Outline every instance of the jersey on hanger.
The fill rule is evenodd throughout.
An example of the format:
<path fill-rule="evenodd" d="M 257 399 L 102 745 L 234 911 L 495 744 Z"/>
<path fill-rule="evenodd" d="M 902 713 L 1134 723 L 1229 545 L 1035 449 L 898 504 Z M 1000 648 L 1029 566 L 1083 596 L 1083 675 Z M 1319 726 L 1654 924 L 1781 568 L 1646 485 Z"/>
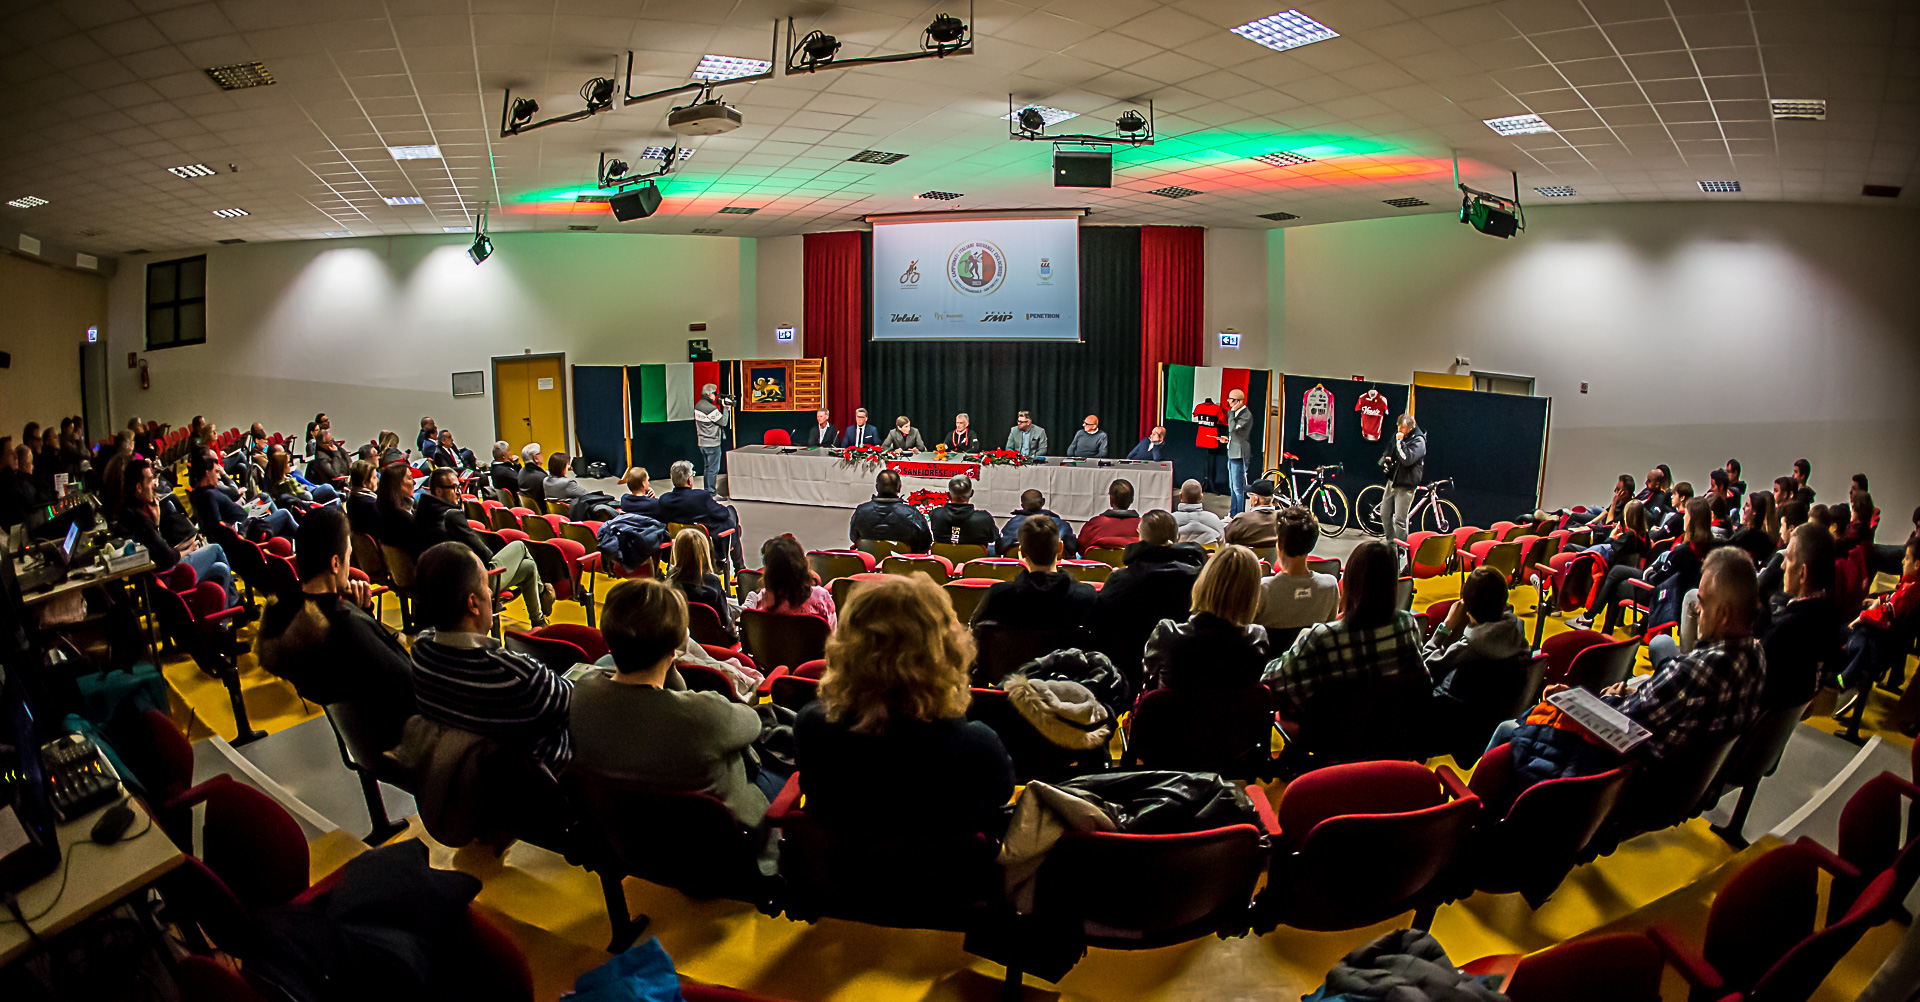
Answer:
<path fill-rule="evenodd" d="M 1333 396 L 1322 384 L 1317 384 L 1303 395 L 1301 438 L 1331 443 L 1334 439 Z"/>
<path fill-rule="evenodd" d="M 1220 448 L 1223 444 L 1218 431 L 1224 424 L 1227 412 L 1219 405 L 1208 399 L 1194 408 L 1194 421 L 1199 426 L 1196 438 L 1197 447 L 1210 450 Z"/>
<path fill-rule="evenodd" d="M 1370 390 L 1358 399 L 1355 410 L 1361 414 L 1361 432 L 1364 439 L 1377 442 L 1381 437 L 1384 418 L 1389 413 L 1390 409 L 1387 399 L 1376 390 Z"/>

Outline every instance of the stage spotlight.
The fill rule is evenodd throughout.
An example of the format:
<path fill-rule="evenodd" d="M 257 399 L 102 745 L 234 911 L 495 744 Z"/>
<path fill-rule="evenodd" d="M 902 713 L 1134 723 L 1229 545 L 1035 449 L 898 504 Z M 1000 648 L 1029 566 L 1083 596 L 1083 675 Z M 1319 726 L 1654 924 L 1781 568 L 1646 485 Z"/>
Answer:
<path fill-rule="evenodd" d="M 815 30 L 802 39 L 801 48 L 808 66 L 830 62 L 842 45 L 834 36 Z"/>
<path fill-rule="evenodd" d="M 926 30 L 926 37 L 929 43 L 925 48 L 939 50 L 955 47 L 964 43 L 968 30 L 967 24 L 959 19 L 943 12 L 931 22 Z"/>
<path fill-rule="evenodd" d="M 1147 124 L 1143 116 L 1135 110 L 1129 110 L 1121 115 L 1115 122 L 1116 127 L 1120 132 L 1130 134 L 1138 133 L 1144 130 Z"/>
<path fill-rule="evenodd" d="M 1028 107 L 1019 111 L 1017 121 L 1021 129 L 1028 132 L 1040 132 L 1046 125 L 1043 114 L 1036 108 Z"/>
<path fill-rule="evenodd" d="M 536 100 L 529 98 L 523 98 L 515 101 L 512 109 L 511 122 L 512 127 L 516 129 L 529 123 L 540 108 Z"/>
<path fill-rule="evenodd" d="M 586 82 L 582 87 L 580 93 L 586 102 L 589 114 L 610 108 L 613 104 L 614 82 L 608 78 L 596 77 Z"/>
<path fill-rule="evenodd" d="M 478 265 L 485 261 L 493 252 L 493 247 L 488 235 L 484 233 L 478 233 L 469 249 L 468 253 L 473 262 Z"/>

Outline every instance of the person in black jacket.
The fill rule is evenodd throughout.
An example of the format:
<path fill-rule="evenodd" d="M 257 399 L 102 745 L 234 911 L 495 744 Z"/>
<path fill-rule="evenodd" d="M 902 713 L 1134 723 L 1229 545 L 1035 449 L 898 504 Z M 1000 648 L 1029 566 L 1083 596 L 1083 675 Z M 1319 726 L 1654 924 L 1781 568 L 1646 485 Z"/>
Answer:
<path fill-rule="evenodd" d="M 507 442 L 497 440 L 492 447 L 492 460 L 489 467 L 489 482 L 492 487 L 518 492 L 521 467 L 514 457 Z"/>
<path fill-rule="evenodd" d="M 26 445 L 8 446 L 11 462 L 4 468 L 0 468 L 0 526 L 9 526 L 23 522 L 34 509 L 52 503 L 51 491 L 43 491 L 33 474 L 34 450 Z"/>
<path fill-rule="evenodd" d="M 546 472 L 542 464 L 542 454 L 538 443 L 531 443 L 521 449 L 522 464 L 517 479 L 517 492 L 523 504 L 533 501 L 541 501 L 545 499 L 544 488 Z"/>
<path fill-rule="evenodd" d="M 196 457 L 189 466 L 193 487 L 190 498 L 196 520 L 203 530 L 216 523 L 231 525 L 243 535 L 251 517 L 219 484 L 220 465 L 210 450 Z M 258 519 L 272 535 L 292 539 L 298 524 L 291 512 L 282 509 L 272 511 Z"/>
<path fill-rule="evenodd" d="M 472 451 L 458 446 L 450 430 L 442 429 L 439 433 L 436 445 L 431 458 L 435 467 L 447 467 L 466 472 L 470 472 L 478 469 L 477 460 Z"/>
<path fill-rule="evenodd" d="M 536 561 L 526 543 L 515 539 L 496 551 L 467 524 L 461 499 L 458 473 L 450 468 L 436 468 L 430 479 L 430 489 L 414 500 L 405 467 L 389 467 L 381 473 L 380 497 L 382 545 L 398 545 L 419 560 L 426 550 L 442 542 L 460 542 L 475 552 L 484 565 L 502 570 L 496 588 L 512 588 L 522 595 L 532 626 L 543 625 L 554 600 L 554 590 L 541 582 Z"/>
<path fill-rule="evenodd" d="M 1270 656 L 1266 628 L 1252 622 L 1261 601 L 1259 559 L 1245 546 L 1229 545 L 1217 552 L 1201 571 L 1191 594 L 1192 614 L 1184 621 L 1161 618 L 1146 642 L 1143 663 L 1146 687 L 1211 692 L 1237 689 L 1259 682 Z"/>
<path fill-rule="evenodd" d="M 664 523 L 660 508 L 660 501 L 651 487 L 649 473 L 643 466 L 631 466 L 622 477 L 626 492 L 616 500 L 621 513 L 642 515 Z"/>
<path fill-rule="evenodd" d="M 181 534 L 179 524 L 186 521 L 175 506 L 169 511 L 159 499 L 152 464 L 144 459 L 136 459 L 127 464 L 123 478 L 124 494 L 115 522 L 121 533 L 147 550 L 158 574 L 164 574 L 183 561 L 194 569 L 197 581 L 211 581 L 221 584 L 226 591 L 229 609 L 238 603 L 239 597 L 233 586 L 232 573 L 222 546 L 201 541 L 189 523 Z M 167 526 L 182 536 L 178 542 L 171 541 L 166 531 Z"/>
<path fill-rule="evenodd" d="M 734 567 L 744 566 L 739 538 L 737 513 L 732 508 L 719 502 L 711 492 L 693 486 L 694 468 L 690 461 L 680 459 L 670 466 L 670 479 L 674 488 L 658 498 L 658 520 L 664 523 L 697 524 L 707 528 L 710 540 L 723 543 Z"/>
<path fill-rule="evenodd" d="M 316 429 L 313 444 L 313 456 L 306 466 L 305 479 L 315 485 L 333 485 L 336 479 L 348 476 L 351 464 L 350 456 L 333 440 L 330 432 L 324 429 Z"/>
<path fill-rule="evenodd" d="M 1020 558 L 1024 567 L 1012 581 L 1001 581 L 990 587 L 981 599 L 973 618 L 974 628 L 989 622 L 1016 629 L 1061 630 L 1082 627 L 1092 610 L 1097 593 L 1090 585 L 1076 581 L 1070 573 L 1057 567 L 1062 547 L 1058 529 L 1052 518 L 1037 515 L 1024 520 L 1019 532 Z"/>
<path fill-rule="evenodd" d="M 1170 512 L 1157 509 L 1146 512 L 1140 523 L 1140 540 L 1125 548 L 1122 567 L 1114 571 L 1099 591 L 1086 621 L 1091 645 L 1108 656 L 1127 678 L 1134 693 L 1143 689 L 1142 660 L 1146 640 L 1162 619 L 1185 620 L 1189 612 L 1193 588 L 1208 555 L 1199 543 L 1178 543 L 1178 526 Z"/>
<path fill-rule="evenodd" d="M 377 470 L 376 464 L 370 460 L 361 459 L 354 462 L 349 469 L 349 484 L 345 505 L 350 521 L 351 531 L 378 538 L 380 518 L 378 499 L 374 489 Z"/>
<path fill-rule="evenodd" d="M 1394 539 L 1404 541 L 1408 535 L 1408 522 L 1415 491 L 1424 481 L 1424 464 L 1428 449 L 1426 435 L 1417 427 L 1412 413 L 1402 413 L 1398 419 L 1396 435 L 1381 459 L 1388 472 L 1390 480 L 1381 517 Z"/>
<path fill-rule="evenodd" d="M 1768 710 L 1793 706 L 1812 698 L 1824 679 L 1836 672 L 1844 659 L 1843 646 L 1847 637 L 1846 624 L 1833 599 L 1836 547 L 1830 534 L 1814 526 L 1802 524 L 1790 535 L 1782 563 L 1784 589 L 1777 607 L 1763 600 L 1759 635 L 1763 646 L 1767 676 L 1761 705 Z"/>
<path fill-rule="evenodd" d="M 837 441 L 838 431 L 831 423 L 827 409 L 818 409 L 815 414 L 815 422 L 793 436 L 793 444 L 807 448 L 834 447 Z"/>
<path fill-rule="evenodd" d="M 900 477 L 897 471 L 885 469 L 876 476 L 875 496 L 856 509 L 850 519 L 849 533 L 851 542 L 857 547 L 862 540 L 887 540 L 906 544 L 912 552 L 923 553 L 929 550 L 933 538 L 926 520 L 919 511 L 900 497 Z"/>
<path fill-rule="evenodd" d="M 1007 521 L 1002 525 L 997 552 L 1003 555 L 1009 553 L 1016 544 L 1019 530 L 1026 520 L 1037 515 L 1044 515 L 1053 521 L 1059 532 L 1062 546 L 1061 556 L 1070 560 L 1079 553 L 1078 541 L 1070 523 L 1046 507 L 1046 499 L 1038 489 L 1028 489 L 1021 494 L 1021 508 L 1011 513 Z"/>
<path fill-rule="evenodd" d="M 980 438 L 970 427 L 970 416 L 963 412 L 954 416 L 955 427 L 944 440 L 948 452 L 969 454 L 981 451 L 982 445 Z"/>
<path fill-rule="evenodd" d="M 972 479 L 964 475 L 957 475 L 949 480 L 949 503 L 933 511 L 928 518 L 932 542 L 938 543 L 986 546 L 990 553 L 998 538 L 998 530 L 990 514 L 976 509 L 971 503 L 974 487 Z"/>
<path fill-rule="evenodd" d="M 671 550 L 671 566 L 668 583 L 683 594 L 687 602 L 705 605 L 715 612 L 726 635 L 725 646 L 737 642 L 734 611 L 727 599 L 722 579 L 714 573 L 711 545 L 705 534 L 697 529 L 683 529 L 673 538 Z"/>

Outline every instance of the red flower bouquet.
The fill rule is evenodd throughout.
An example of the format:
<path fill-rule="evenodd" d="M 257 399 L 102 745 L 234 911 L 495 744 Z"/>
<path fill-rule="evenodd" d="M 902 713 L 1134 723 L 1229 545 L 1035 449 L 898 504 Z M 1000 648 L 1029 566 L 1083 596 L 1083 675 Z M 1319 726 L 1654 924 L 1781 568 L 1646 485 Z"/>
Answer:
<path fill-rule="evenodd" d="M 979 454 L 978 459 L 984 466 L 1012 466 L 1016 467 L 1026 465 L 1027 459 L 1020 453 L 1012 450 L 1001 449 L 985 451 Z"/>
<path fill-rule="evenodd" d="M 949 493 L 942 491 L 935 491 L 922 489 L 913 491 L 906 499 L 907 503 L 921 511 L 923 515 L 930 515 L 934 510 L 944 506 L 949 502 Z"/>

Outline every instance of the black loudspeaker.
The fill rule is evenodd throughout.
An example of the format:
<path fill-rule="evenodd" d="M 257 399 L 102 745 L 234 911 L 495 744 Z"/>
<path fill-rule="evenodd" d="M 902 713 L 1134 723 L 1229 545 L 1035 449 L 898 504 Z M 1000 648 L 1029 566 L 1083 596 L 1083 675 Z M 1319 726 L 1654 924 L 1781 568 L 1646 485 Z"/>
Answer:
<path fill-rule="evenodd" d="M 10 368 L 10 353 L 2 351 L 0 351 L 0 369 Z"/>
<path fill-rule="evenodd" d="M 1112 152 L 1070 151 L 1055 150 L 1053 162 L 1053 178 L 1055 187 L 1112 188 Z"/>
<path fill-rule="evenodd" d="M 660 205 L 662 196 L 656 186 L 648 185 L 613 196 L 608 202 L 617 220 L 622 221 L 645 218 L 653 214 Z"/>

